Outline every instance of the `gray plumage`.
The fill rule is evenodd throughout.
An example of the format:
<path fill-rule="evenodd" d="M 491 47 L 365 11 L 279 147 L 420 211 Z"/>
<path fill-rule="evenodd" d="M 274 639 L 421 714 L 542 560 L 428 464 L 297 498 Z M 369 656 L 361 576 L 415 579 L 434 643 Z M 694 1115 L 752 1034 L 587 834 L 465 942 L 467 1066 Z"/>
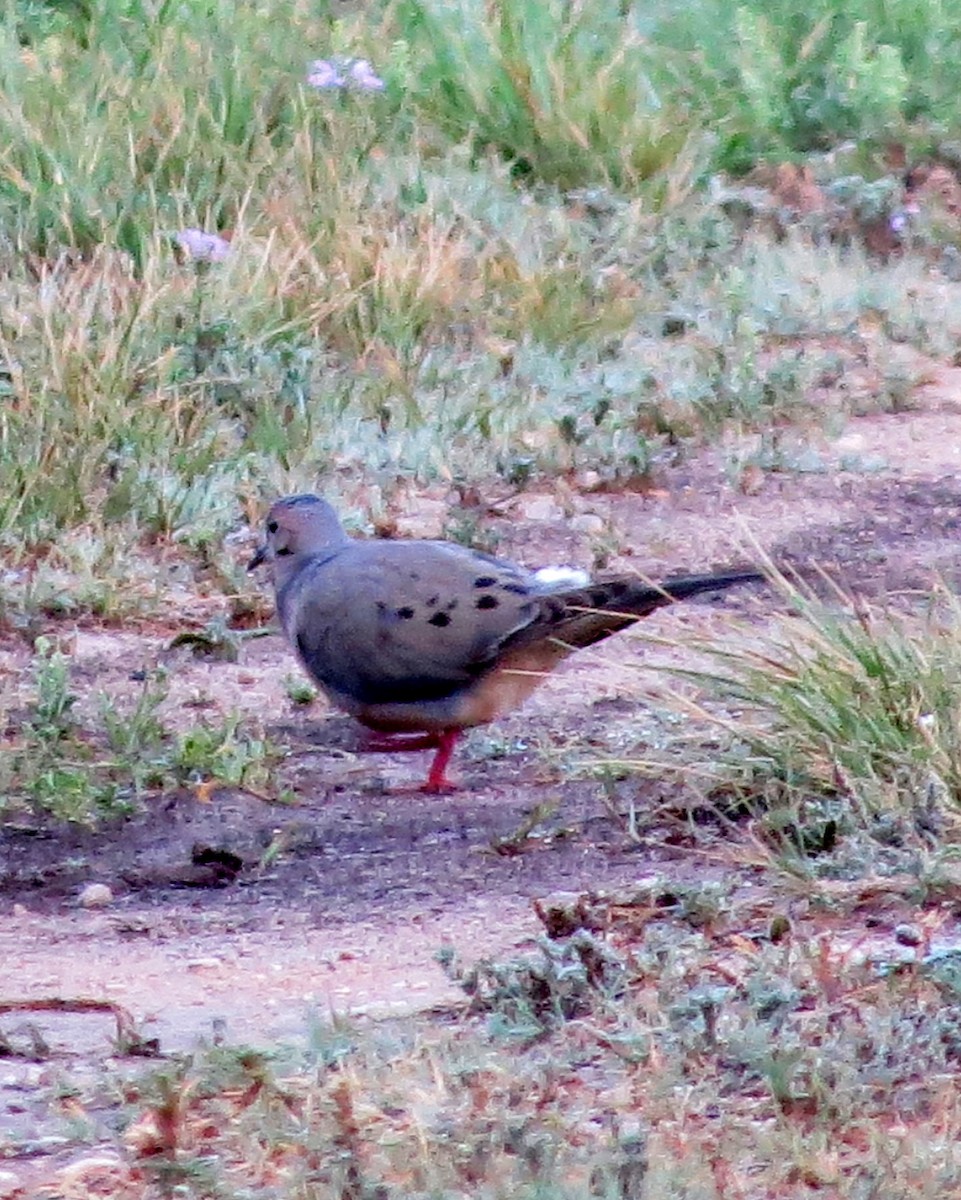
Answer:
<path fill-rule="evenodd" d="M 375 730 L 439 733 L 485 723 L 520 703 L 559 661 L 575 650 L 592 645 L 668 604 L 702 593 L 765 579 L 762 573 L 752 568 L 671 579 L 653 587 L 630 575 L 547 592 L 534 574 L 513 563 L 442 541 L 353 540 L 346 534 L 332 506 L 316 496 L 297 495 L 276 502 L 266 518 L 266 540 L 250 567 L 267 561 L 272 573 L 280 622 L 306 670 L 333 703 Z"/>

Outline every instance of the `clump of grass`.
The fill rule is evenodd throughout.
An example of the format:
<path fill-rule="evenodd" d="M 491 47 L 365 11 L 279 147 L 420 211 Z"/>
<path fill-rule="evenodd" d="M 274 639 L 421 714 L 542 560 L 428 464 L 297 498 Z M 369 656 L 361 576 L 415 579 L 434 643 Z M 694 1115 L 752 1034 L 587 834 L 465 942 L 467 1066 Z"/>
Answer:
<path fill-rule="evenodd" d="M 695 129 L 674 100 L 659 91 L 651 70 L 651 47 L 639 33 L 628 11 L 614 0 L 587 6 L 570 6 L 558 0 L 537 4 L 514 0 L 492 7 L 470 0 L 448 5 L 430 0 L 407 0 L 397 9 L 401 33 L 410 49 L 409 76 L 404 80 L 410 100 L 437 121 L 449 137 L 498 151 L 510 161 L 517 176 L 567 188 L 605 185 L 633 188 L 656 173 L 679 167 Z"/>
<path fill-rule="evenodd" d="M 438 961 L 450 979 L 458 984 L 470 998 L 472 1012 L 488 1013 L 502 1034 L 523 1041 L 534 1040 L 547 1034 L 560 1023 L 584 1015 L 619 996 L 626 986 L 625 964 L 615 952 L 589 930 L 579 928 L 566 939 L 540 938 L 539 954 L 510 961 L 481 960 L 468 966 L 462 964 L 449 952 L 440 952 Z"/>
<path fill-rule="evenodd" d="M 832 0 L 819 0 L 803 9 L 786 1 L 748 0 L 733 6 L 718 0 L 645 14 L 644 27 L 676 70 L 680 70 L 706 110 L 720 114 L 718 160 L 734 170 L 750 167 L 760 155 L 810 151 L 850 138 L 879 145 L 907 131 L 912 121 L 934 128 L 951 110 L 950 58 L 939 50 L 957 43 L 961 27 L 956 11 L 918 1 L 882 7 L 869 0 L 839 6 Z"/>
<path fill-rule="evenodd" d="M 0 781 L 4 787 L 0 813 L 24 808 L 59 819 L 94 824 L 109 817 L 130 815 L 147 796 L 181 785 L 193 786 L 203 793 L 216 786 L 266 788 L 270 766 L 278 757 L 278 751 L 263 737 L 242 729 L 235 714 L 214 723 L 199 723 L 177 734 L 166 728 L 158 713 L 168 693 L 163 672 L 148 674 L 132 704 L 119 704 L 107 696 L 101 697 L 99 723 L 92 727 L 75 716 L 77 697 L 71 686 L 69 659 L 51 639 L 39 638 L 33 668 L 34 697 L 14 741 L 0 748 Z"/>
<path fill-rule="evenodd" d="M 723 669 L 703 676 L 706 682 L 761 715 L 761 724 L 743 723 L 744 740 L 755 763 L 782 776 L 801 776 L 820 791 L 845 793 L 867 812 L 883 811 L 911 781 L 938 780 L 937 790 L 953 807 L 961 805 L 961 601 L 946 588 L 932 597 L 927 613 L 910 615 L 872 609 L 867 603 L 837 594 L 835 604 L 822 603 L 792 587 L 790 595 L 799 613 L 769 645 L 713 649 L 712 656 Z"/>
<path fill-rule="evenodd" d="M 961 21 L 944 7 L 917 2 L 881 9 L 871 0 L 843 6 L 824 0 L 802 10 L 791 4 L 749 0 L 734 6 L 715 0 L 680 6 L 631 6 L 610 1 L 588 7 L 510 0 L 493 8 L 475 0 L 446 5 L 429 0 L 409 0 L 398 9 L 403 52 L 398 60 L 408 99 L 452 137 L 496 150 L 509 160 L 520 177 L 567 187 L 607 184 L 632 189 L 659 172 L 681 174 L 698 162 L 683 163 L 692 143 L 700 142 L 704 158 L 739 172 L 760 159 L 825 148 L 849 137 L 879 148 L 918 125 L 932 130 L 946 120 L 954 125 L 951 48 L 961 35 Z"/>
<path fill-rule="evenodd" d="M 700 777 L 700 800 L 708 799 L 715 814 L 733 819 L 751 813 L 763 817 L 759 829 L 793 863 L 824 857 L 826 870 L 856 871 L 864 834 L 880 846 L 934 849 L 948 822 L 956 822 L 961 803 L 961 603 L 947 588 L 938 590 L 921 613 L 876 609 L 825 581 L 829 599 L 818 599 L 808 586 L 779 577 L 777 582 L 795 614 L 764 637 L 740 631 L 717 643 L 686 643 L 706 664 L 698 668 L 668 667 L 669 671 L 696 682 L 708 698 L 706 702 L 676 693 L 668 703 L 696 720 L 705 737 L 688 731 L 671 739 L 671 757 L 682 757 L 687 778 Z M 831 857 L 848 833 L 856 836 L 844 853 Z M 876 848 L 863 860 L 877 866 L 884 853 Z M 907 860 L 896 855 L 899 870 Z"/>

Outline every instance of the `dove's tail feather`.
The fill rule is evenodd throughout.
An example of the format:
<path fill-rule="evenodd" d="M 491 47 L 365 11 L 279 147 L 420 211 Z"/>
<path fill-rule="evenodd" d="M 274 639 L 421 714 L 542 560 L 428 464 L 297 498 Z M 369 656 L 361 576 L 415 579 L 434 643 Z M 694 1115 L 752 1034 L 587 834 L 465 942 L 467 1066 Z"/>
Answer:
<path fill-rule="evenodd" d="M 656 585 L 642 586 L 637 589 L 636 597 L 639 608 L 639 615 L 643 616 L 669 603 L 686 599 L 711 591 L 718 591 L 745 583 L 764 582 L 767 578 L 761 571 L 751 568 L 733 570 L 667 579 Z"/>
<path fill-rule="evenodd" d="M 540 618 L 519 637 L 525 642 L 537 630 L 542 638 L 546 624 L 559 648 L 580 649 L 599 642 L 663 607 L 702 594 L 748 583 L 766 582 L 767 576 L 756 568 L 743 569 L 673 578 L 651 585 L 631 576 L 623 576 L 607 581 L 599 581 L 588 587 L 568 590 L 544 598 Z"/>

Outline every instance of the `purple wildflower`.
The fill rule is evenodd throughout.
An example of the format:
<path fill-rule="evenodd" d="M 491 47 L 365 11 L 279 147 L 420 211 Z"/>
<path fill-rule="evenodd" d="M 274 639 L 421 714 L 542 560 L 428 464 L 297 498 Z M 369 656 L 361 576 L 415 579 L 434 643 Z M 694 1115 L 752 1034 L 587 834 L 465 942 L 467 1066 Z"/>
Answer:
<path fill-rule="evenodd" d="M 307 85 L 318 90 L 354 90 L 368 92 L 385 90 L 385 82 L 373 71 L 369 60 L 337 57 L 330 59 L 316 59 L 309 65 L 306 80 Z"/>

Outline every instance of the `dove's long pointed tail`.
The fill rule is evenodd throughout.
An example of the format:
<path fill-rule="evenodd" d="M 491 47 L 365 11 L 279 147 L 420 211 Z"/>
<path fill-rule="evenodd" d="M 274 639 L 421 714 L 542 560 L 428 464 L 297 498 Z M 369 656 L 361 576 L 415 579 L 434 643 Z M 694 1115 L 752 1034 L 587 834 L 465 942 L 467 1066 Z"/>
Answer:
<path fill-rule="evenodd" d="M 636 593 L 637 610 L 634 606 L 634 597 L 632 597 L 632 610 L 643 616 L 666 604 L 690 598 L 703 593 L 722 590 L 745 583 L 765 582 L 767 577 L 757 569 L 745 568 L 734 570 L 667 579 L 656 585 L 640 586 Z"/>
<path fill-rule="evenodd" d="M 753 567 L 736 570 L 680 577 L 649 585 L 639 580 L 626 577 L 596 583 L 588 587 L 564 592 L 551 596 L 542 617 L 552 628 L 552 637 L 572 650 L 590 646 L 625 628 L 665 606 L 709 592 L 722 590 L 742 584 L 766 582 L 767 576 Z"/>

